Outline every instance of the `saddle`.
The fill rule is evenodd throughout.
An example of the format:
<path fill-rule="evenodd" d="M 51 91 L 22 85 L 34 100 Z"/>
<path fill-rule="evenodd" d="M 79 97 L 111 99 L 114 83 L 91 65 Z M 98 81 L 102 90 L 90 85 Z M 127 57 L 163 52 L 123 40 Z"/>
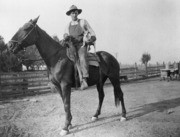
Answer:
<path fill-rule="evenodd" d="M 94 53 L 92 53 L 88 52 L 87 55 L 87 61 L 89 65 L 99 67 L 99 64 L 100 60 L 98 56 Z M 76 49 L 74 47 L 70 47 L 66 49 L 67 52 L 66 53 L 68 58 L 75 63 L 77 60 L 78 59 L 78 55 Z"/>
<path fill-rule="evenodd" d="M 75 83 L 74 87 L 77 89 L 79 86 L 80 88 L 80 84 L 82 81 L 82 76 L 81 72 L 80 67 L 77 62 L 79 62 L 78 57 L 77 51 L 75 47 L 68 47 L 70 48 L 66 48 L 66 54 L 69 59 L 73 62 L 74 62 L 75 72 L 74 79 L 75 77 Z M 94 53 L 92 53 L 88 52 L 87 55 L 87 62 L 89 66 L 93 66 L 97 67 L 101 66 L 99 64 L 100 60 L 98 56 Z"/>
<path fill-rule="evenodd" d="M 80 86 L 80 84 L 82 81 L 82 73 L 79 59 L 77 47 L 73 45 L 76 45 L 76 43 L 79 43 L 79 40 L 76 39 L 71 36 L 67 36 L 65 39 L 60 41 L 59 43 L 64 47 L 67 47 L 65 48 L 66 50 L 66 54 L 69 59 L 70 60 L 74 63 L 74 67 L 75 73 L 74 72 L 75 76 L 74 74 L 75 85 L 74 85 L 76 88 Z M 100 67 L 100 60 L 98 56 L 94 53 L 87 52 L 87 64 L 90 66 Z M 85 46 L 90 46 L 91 43 L 90 43 L 86 45 L 82 45 Z M 84 42 L 83 44 L 85 44 Z"/>

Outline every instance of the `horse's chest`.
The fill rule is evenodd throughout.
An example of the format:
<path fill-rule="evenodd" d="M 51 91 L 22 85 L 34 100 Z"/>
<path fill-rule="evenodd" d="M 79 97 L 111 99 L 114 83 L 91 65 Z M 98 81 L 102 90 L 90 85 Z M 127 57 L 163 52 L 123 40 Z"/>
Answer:
<path fill-rule="evenodd" d="M 64 78 L 71 77 L 72 73 L 73 73 L 72 68 L 73 70 L 73 66 L 72 64 L 69 60 L 65 58 L 66 59 L 62 59 L 58 60 L 58 61 L 55 66 L 51 69 L 52 77 L 53 79 L 60 80 Z"/>

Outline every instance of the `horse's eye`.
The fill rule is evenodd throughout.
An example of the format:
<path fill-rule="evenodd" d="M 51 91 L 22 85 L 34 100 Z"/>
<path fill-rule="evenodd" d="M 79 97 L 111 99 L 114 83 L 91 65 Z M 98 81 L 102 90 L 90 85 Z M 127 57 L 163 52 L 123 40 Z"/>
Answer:
<path fill-rule="evenodd" d="M 28 25 L 24 27 L 25 32 L 26 31 L 31 29 L 33 27 L 30 25 Z"/>
<path fill-rule="evenodd" d="M 29 27 L 28 27 L 23 29 L 26 31 L 30 29 Z"/>

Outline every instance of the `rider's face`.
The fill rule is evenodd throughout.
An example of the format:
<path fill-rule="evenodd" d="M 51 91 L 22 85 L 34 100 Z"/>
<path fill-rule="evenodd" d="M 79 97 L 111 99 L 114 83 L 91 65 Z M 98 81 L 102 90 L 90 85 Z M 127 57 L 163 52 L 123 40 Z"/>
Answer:
<path fill-rule="evenodd" d="M 78 13 L 77 9 L 76 11 L 72 11 L 70 15 L 73 21 L 76 21 L 78 18 L 77 19 Z"/>

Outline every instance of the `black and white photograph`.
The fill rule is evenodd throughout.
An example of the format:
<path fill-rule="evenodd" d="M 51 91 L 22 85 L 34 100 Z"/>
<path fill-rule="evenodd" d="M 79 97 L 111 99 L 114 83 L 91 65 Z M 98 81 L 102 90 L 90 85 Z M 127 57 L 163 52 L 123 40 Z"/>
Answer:
<path fill-rule="evenodd" d="M 65 0 L 0 0 L 0 113 L 0 137 L 180 137 L 180 0 Z"/>

